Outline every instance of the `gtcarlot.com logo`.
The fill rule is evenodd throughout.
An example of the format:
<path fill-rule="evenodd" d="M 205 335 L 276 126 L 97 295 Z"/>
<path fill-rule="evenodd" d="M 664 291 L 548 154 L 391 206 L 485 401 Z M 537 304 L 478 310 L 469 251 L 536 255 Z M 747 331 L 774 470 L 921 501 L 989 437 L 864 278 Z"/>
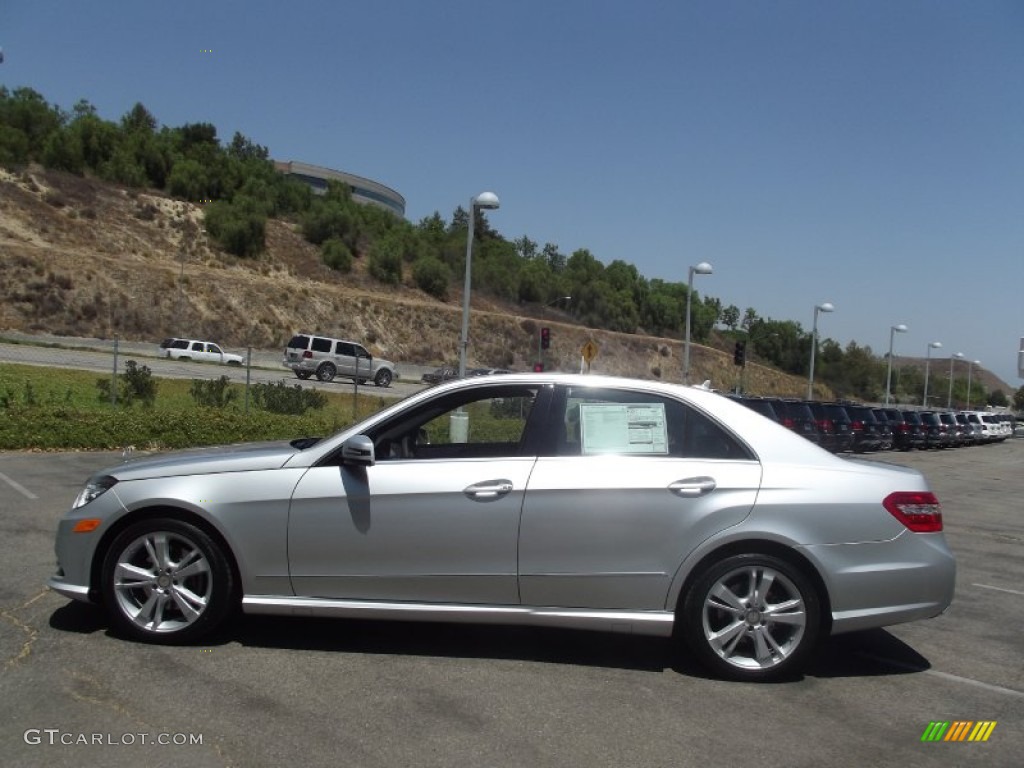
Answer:
<path fill-rule="evenodd" d="M 922 742 L 937 742 L 941 741 L 950 742 L 987 742 L 997 723 L 996 721 L 931 721 L 920 738 Z"/>

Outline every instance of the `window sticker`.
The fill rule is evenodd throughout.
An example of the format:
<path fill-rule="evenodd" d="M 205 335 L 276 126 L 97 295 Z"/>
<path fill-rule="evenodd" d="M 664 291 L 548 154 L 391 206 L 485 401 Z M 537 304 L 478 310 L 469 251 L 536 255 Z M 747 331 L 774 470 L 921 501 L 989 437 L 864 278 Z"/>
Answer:
<path fill-rule="evenodd" d="M 608 453 L 627 454 L 651 454 L 668 455 L 668 447 L 665 408 L 664 403 L 643 403 L 633 404 L 611 403 L 580 403 L 580 419 L 582 451 L 583 455 Z"/>

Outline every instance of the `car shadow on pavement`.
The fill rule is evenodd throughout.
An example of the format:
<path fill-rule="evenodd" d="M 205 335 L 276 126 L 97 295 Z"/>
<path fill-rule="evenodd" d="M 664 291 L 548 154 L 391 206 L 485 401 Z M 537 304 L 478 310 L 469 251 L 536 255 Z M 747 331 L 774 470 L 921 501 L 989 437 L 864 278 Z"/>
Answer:
<path fill-rule="evenodd" d="M 667 638 L 552 628 L 314 618 L 287 618 L 238 614 L 226 626 L 201 642 L 202 647 L 240 645 L 244 647 L 357 654 L 508 660 L 658 672 L 670 669 L 683 676 L 712 679 L 681 644 Z M 863 677 L 917 673 L 931 668 L 928 660 L 882 628 L 826 638 L 802 674 L 779 682 L 797 682 L 805 677 L 826 678 Z M 85 635 L 97 633 L 112 636 L 104 613 L 98 607 L 72 601 L 54 611 L 48 624 L 58 631 Z"/>

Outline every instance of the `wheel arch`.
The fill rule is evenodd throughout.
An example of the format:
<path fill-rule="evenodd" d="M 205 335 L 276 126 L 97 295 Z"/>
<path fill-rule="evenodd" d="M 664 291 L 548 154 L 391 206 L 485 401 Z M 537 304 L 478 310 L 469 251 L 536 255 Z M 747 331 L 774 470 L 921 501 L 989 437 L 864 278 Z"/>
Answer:
<path fill-rule="evenodd" d="M 163 505 L 139 509 L 121 517 L 104 532 L 94 551 L 92 561 L 90 565 L 89 590 L 90 599 L 98 604 L 103 601 L 100 587 L 103 563 L 114 540 L 127 528 L 145 520 L 169 518 L 193 525 L 211 538 L 221 550 L 231 570 L 234 587 L 233 601 L 240 600 L 242 592 L 241 572 L 234 551 L 220 530 L 207 519 L 193 511 L 179 507 Z"/>
<path fill-rule="evenodd" d="M 813 562 L 797 549 L 784 543 L 766 539 L 740 539 L 724 543 L 705 553 L 688 570 L 675 596 L 674 610 L 677 618 L 676 625 L 680 624 L 679 619 L 685 599 L 694 582 L 709 567 L 714 563 L 736 555 L 748 554 L 757 555 L 769 555 L 785 561 L 800 571 L 813 585 L 821 605 L 821 632 L 825 637 L 830 633 L 832 612 L 829 591 L 820 572 Z"/>

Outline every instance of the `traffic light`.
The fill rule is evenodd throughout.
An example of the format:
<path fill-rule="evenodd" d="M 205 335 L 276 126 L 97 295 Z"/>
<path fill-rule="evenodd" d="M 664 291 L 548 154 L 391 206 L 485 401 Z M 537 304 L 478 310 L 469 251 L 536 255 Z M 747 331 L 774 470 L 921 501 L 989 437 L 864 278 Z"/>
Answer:
<path fill-rule="evenodd" d="M 550 328 L 546 327 L 542 327 L 540 330 L 541 348 L 544 349 L 548 349 L 550 345 Z"/>
<path fill-rule="evenodd" d="M 746 342 L 742 341 L 738 341 L 735 343 L 734 354 L 734 364 L 738 366 L 745 366 L 745 352 Z"/>
<path fill-rule="evenodd" d="M 534 372 L 543 372 L 544 370 L 544 365 L 542 362 L 538 362 L 534 364 L 533 369 Z"/>

